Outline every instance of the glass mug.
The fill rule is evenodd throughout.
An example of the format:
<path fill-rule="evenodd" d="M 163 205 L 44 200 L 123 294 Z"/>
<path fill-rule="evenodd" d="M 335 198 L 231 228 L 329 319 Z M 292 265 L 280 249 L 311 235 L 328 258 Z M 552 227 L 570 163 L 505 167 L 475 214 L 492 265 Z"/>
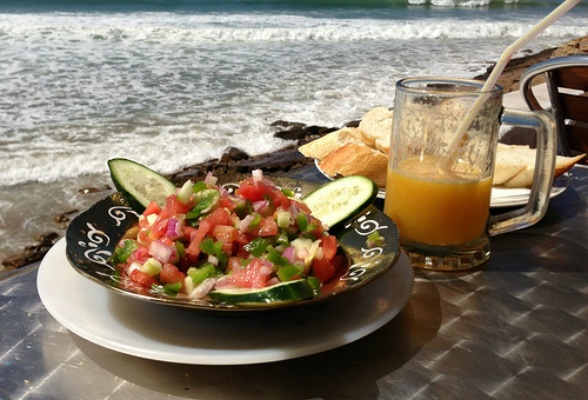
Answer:
<path fill-rule="evenodd" d="M 481 92 L 484 82 L 472 80 L 429 77 L 404 79 L 396 83 L 393 124 L 389 160 L 384 211 L 398 226 L 401 244 L 409 256 L 414 267 L 436 270 L 463 270 L 481 265 L 491 257 L 489 237 L 533 225 L 543 217 L 547 209 L 553 179 L 556 150 L 555 125 L 552 115 L 544 112 L 506 110 L 502 108 L 502 89 L 499 85 L 486 92 Z M 537 153 L 533 185 L 527 206 L 495 216 L 489 214 L 495 157 L 500 123 L 535 129 L 537 136 Z M 462 135 L 456 135 L 468 112 L 480 96 L 484 96 L 482 106 Z"/>

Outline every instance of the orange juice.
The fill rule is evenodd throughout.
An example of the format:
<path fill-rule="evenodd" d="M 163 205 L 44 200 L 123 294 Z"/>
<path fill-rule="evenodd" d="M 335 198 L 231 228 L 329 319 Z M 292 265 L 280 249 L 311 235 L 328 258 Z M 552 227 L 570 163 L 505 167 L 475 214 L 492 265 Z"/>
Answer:
<path fill-rule="evenodd" d="M 401 238 L 407 240 L 430 245 L 455 245 L 467 243 L 480 238 L 485 231 L 488 218 L 492 181 L 491 177 L 464 178 L 461 174 L 450 174 L 439 171 L 437 158 L 430 157 L 425 159 L 413 158 L 400 161 L 395 169 L 388 169 L 386 192 L 385 213 L 393 219 L 398 226 Z"/>

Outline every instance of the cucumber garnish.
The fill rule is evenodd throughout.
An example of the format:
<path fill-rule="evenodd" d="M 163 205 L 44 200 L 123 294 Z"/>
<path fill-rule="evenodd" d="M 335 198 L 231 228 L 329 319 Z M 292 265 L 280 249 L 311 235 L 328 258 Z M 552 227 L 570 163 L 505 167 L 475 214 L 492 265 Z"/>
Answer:
<path fill-rule="evenodd" d="M 348 219 L 371 204 L 377 196 L 379 188 L 373 181 L 365 177 L 356 175 L 352 175 L 337 179 L 322 186 L 313 191 L 303 198 L 303 200 L 311 210 L 313 215 L 330 228 L 334 227 L 338 224 Z"/>
<path fill-rule="evenodd" d="M 305 278 L 297 280 L 279 283 L 269 287 L 258 289 L 237 288 L 221 290 L 217 289 L 207 293 L 212 300 L 225 304 L 258 304 L 310 299 L 314 298 L 314 292 L 313 288 Z"/>
<path fill-rule="evenodd" d="M 155 201 L 161 207 L 165 206 L 165 200 L 169 195 L 174 194 L 176 189 L 174 184 L 169 180 L 160 174 L 139 163 L 126 159 L 117 158 L 108 161 L 108 165 L 113 183 L 118 191 L 121 192 L 131 207 L 140 213 L 148 206 L 151 201 Z"/>

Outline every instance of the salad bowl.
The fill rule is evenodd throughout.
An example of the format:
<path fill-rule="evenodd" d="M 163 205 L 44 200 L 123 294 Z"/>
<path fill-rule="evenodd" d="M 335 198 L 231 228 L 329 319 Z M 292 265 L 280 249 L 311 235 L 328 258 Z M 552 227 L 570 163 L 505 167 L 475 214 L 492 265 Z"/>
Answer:
<path fill-rule="evenodd" d="M 385 214 L 372 205 L 368 206 L 330 232 L 336 236 L 348 262 L 346 271 L 332 282 L 328 282 L 328 288 L 311 299 L 251 304 L 229 304 L 207 299 L 192 299 L 176 297 L 160 293 L 141 294 L 126 289 L 121 285 L 120 278 L 110 259 L 117 245 L 127 230 L 138 221 L 139 214 L 128 205 L 121 193 L 114 193 L 101 200 L 71 221 L 66 232 L 66 256 L 71 266 L 78 272 L 95 283 L 119 294 L 140 300 L 166 305 L 206 311 L 247 312 L 272 310 L 298 306 L 316 304 L 339 296 L 364 286 L 393 267 L 400 255 L 397 226 Z M 277 177 L 270 177 L 277 187 L 289 189 L 295 193 L 295 197 L 302 198 L 319 186 L 310 182 Z M 218 184 L 230 191 L 236 188 L 245 175 L 220 175 Z M 377 231 L 382 240 L 375 245 L 367 245 L 367 236 Z"/>

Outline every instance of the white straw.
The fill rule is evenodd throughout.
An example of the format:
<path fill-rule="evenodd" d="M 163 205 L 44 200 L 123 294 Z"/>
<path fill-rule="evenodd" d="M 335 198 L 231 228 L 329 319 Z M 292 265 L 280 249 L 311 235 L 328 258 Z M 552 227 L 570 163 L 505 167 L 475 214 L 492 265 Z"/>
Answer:
<path fill-rule="evenodd" d="M 466 115 L 455 134 L 446 154 L 447 157 L 452 158 L 465 132 L 471 124 L 475 116 L 479 111 L 490 94 L 488 93 L 495 85 L 501 74 L 513 55 L 529 42 L 542 32 L 555 21 L 578 4 L 582 0 L 566 0 L 539 23 L 524 35 L 506 48 L 481 90 L 482 94 L 476 100 Z"/>

